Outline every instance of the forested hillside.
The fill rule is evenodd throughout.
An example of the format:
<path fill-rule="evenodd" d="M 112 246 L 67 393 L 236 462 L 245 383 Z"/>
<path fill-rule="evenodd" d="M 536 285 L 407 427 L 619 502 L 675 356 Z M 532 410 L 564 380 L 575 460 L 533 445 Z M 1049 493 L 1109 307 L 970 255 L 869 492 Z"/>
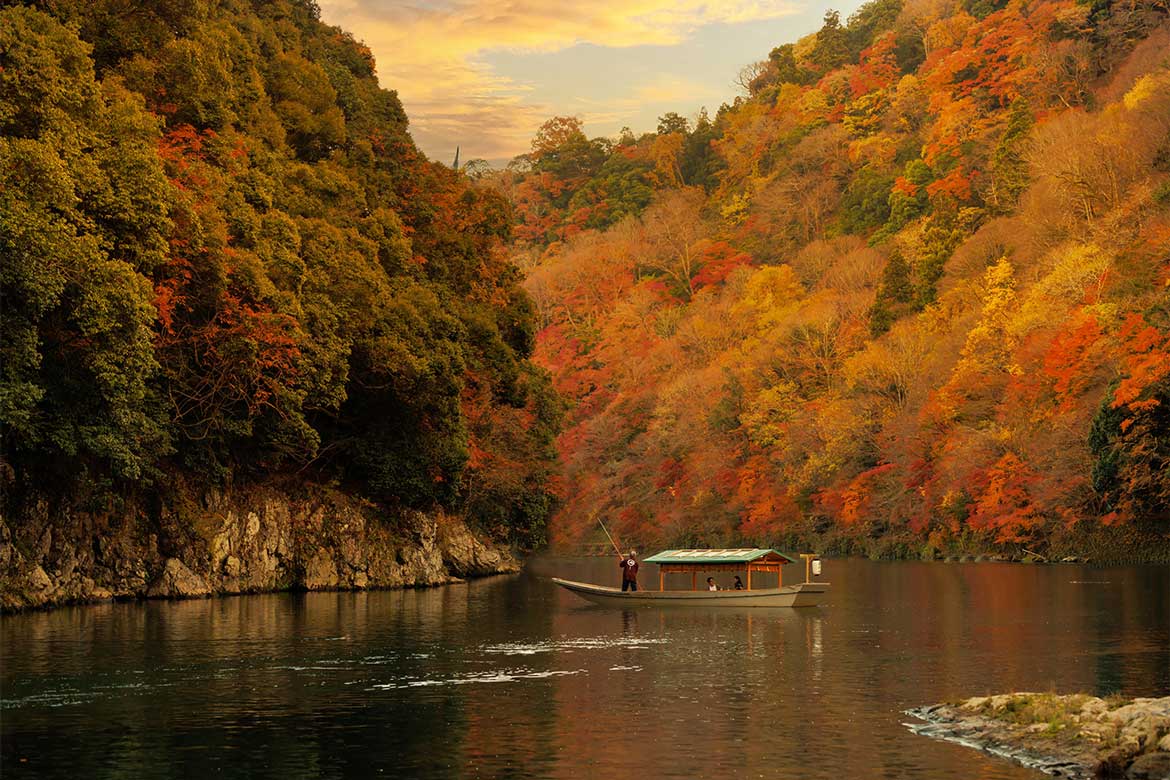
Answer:
<path fill-rule="evenodd" d="M 1075 553 L 1091 539 L 1118 539 L 1133 555 L 1165 558 L 1170 542 L 1170 8 L 1163 0 L 872 0 L 844 22 L 834 11 L 816 34 L 778 49 L 739 75 L 745 93 L 710 116 L 664 115 L 655 133 L 589 140 L 573 117 L 549 120 L 524 156 L 487 178 L 517 206 L 514 249 L 539 312 L 538 362 L 550 369 L 571 410 L 559 444 L 565 467 L 564 507 L 554 522 L 555 537 L 566 542 L 593 534 L 602 516 L 626 539 L 692 545 L 817 542 L 823 548 L 925 556 L 991 552 Z"/>
<path fill-rule="evenodd" d="M 310 0 L 46 1 L 0 9 L 0 424 L 3 428 L 4 515 L 17 527 L 29 502 L 42 501 L 115 515 L 129 501 L 286 477 L 292 482 L 333 485 L 392 510 L 441 508 L 463 514 L 499 538 L 530 546 L 543 540 L 561 409 L 544 373 L 528 363 L 536 334 L 531 304 L 506 253 L 513 219 L 507 199 L 422 156 L 407 133 L 407 118 L 394 92 L 378 88 L 373 57 L 353 36 L 323 24 Z"/>

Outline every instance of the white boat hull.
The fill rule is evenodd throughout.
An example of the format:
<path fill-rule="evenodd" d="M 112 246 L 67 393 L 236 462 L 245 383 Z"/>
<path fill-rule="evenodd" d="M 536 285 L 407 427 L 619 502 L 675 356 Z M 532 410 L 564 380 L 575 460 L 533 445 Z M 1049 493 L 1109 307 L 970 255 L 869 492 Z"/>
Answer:
<path fill-rule="evenodd" d="M 818 582 L 755 590 L 689 591 L 677 590 L 657 591 L 637 590 L 623 593 L 619 588 L 607 587 L 555 578 L 551 578 L 556 584 L 595 604 L 611 607 L 659 607 L 663 606 L 710 607 L 799 607 L 816 606 L 823 602 L 829 588 L 829 583 Z"/>

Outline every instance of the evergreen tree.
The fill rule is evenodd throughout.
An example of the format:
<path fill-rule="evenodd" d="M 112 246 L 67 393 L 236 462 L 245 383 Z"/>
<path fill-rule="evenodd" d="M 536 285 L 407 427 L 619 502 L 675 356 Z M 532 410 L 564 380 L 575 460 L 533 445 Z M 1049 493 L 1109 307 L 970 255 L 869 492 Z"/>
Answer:
<path fill-rule="evenodd" d="M 887 331 L 897 319 L 913 310 L 912 304 L 915 293 L 911 275 L 911 269 L 901 252 L 896 251 L 891 254 L 883 271 L 882 278 L 874 303 L 869 311 L 869 326 L 871 334 L 876 337 Z"/>
<path fill-rule="evenodd" d="M 839 12 L 830 10 L 825 13 L 822 27 L 816 35 L 816 43 L 809 56 L 809 60 L 818 67 L 821 72 L 826 72 L 849 62 L 851 57 L 847 30 L 841 25 Z"/>
<path fill-rule="evenodd" d="M 991 179 L 987 200 L 992 213 L 1002 214 L 1009 212 L 1017 203 L 1020 195 L 1029 184 L 1028 166 L 1025 156 L 1028 137 L 1034 121 L 1029 106 L 1023 98 L 1018 98 L 1011 104 L 1005 129 L 993 153 L 990 165 Z"/>

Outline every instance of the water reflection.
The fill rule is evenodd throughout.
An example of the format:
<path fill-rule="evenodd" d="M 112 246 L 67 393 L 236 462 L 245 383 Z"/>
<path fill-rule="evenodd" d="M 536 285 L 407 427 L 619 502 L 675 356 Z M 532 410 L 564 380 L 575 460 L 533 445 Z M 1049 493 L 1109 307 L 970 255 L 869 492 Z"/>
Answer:
<path fill-rule="evenodd" d="M 208 773 L 242 777 L 606 777 L 635 771 L 644 777 L 1039 777 L 1034 773 L 961 748 L 916 737 L 902 728 L 902 710 L 923 703 L 1015 689 L 1170 695 L 1170 569 L 830 562 L 826 574 L 835 586 L 829 605 L 803 610 L 647 609 L 622 611 L 592 607 L 546 582 L 549 573 L 602 582 L 613 576 L 610 560 L 538 561 L 525 574 L 426 591 L 256 596 L 177 603 L 112 604 L 3 618 L 0 636 L 0 772 L 6 777 L 171 777 Z"/>

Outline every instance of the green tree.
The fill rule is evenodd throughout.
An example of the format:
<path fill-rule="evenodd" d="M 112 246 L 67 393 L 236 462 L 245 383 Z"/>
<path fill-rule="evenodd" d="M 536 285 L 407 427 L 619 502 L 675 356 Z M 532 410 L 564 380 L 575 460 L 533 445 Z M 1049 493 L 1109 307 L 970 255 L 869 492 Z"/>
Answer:
<path fill-rule="evenodd" d="M 779 83 L 807 84 L 815 79 L 815 74 L 807 69 L 800 66 L 796 58 L 795 44 L 785 44 L 771 50 L 769 54 L 769 61 L 775 70 L 775 80 Z"/>
<path fill-rule="evenodd" d="M 658 119 L 657 130 L 657 135 L 663 135 L 675 133 L 679 133 L 685 135 L 690 131 L 688 119 L 673 111 L 665 114 Z"/>
<path fill-rule="evenodd" d="M 846 189 L 841 202 L 839 222 L 843 232 L 861 234 L 882 226 L 890 216 L 890 189 L 894 181 L 894 177 L 867 166 L 856 173 Z"/>
<path fill-rule="evenodd" d="M 1024 98 L 1017 98 L 1012 104 L 1008 115 L 1007 124 L 992 156 L 990 167 L 991 176 L 987 202 L 992 213 L 1001 214 L 1009 212 L 1017 204 L 1019 197 L 1029 184 L 1028 164 L 1026 158 L 1027 141 L 1033 124 L 1033 116 Z"/>
<path fill-rule="evenodd" d="M 584 226 L 591 228 L 604 228 L 617 223 L 628 216 L 635 216 L 641 213 L 654 197 L 651 179 L 653 167 L 648 160 L 628 157 L 614 154 L 608 158 L 596 175 L 574 192 L 567 206 L 572 211 L 583 208 L 590 208 L 592 212 Z"/>
<path fill-rule="evenodd" d="M 562 178 L 573 178 L 587 175 L 601 165 L 603 159 L 583 132 L 581 119 L 574 117 L 553 117 L 542 124 L 532 142 L 532 156 L 534 167 L 538 170 L 551 172 Z"/>
<path fill-rule="evenodd" d="M 960 209 L 944 206 L 935 210 L 926 221 L 920 238 L 918 256 L 913 267 L 916 293 L 915 303 L 918 308 L 924 308 L 936 299 L 938 282 L 942 277 L 946 264 L 958 246 L 973 232 L 982 212 L 977 209 Z"/>
<path fill-rule="evenodd" d="M 101 74 L 136 55 L 151 57 L 178 36 L 189 35 L 209 14 L 208 4 L 200 0 L 157 0 L 129 3 L 122 0 L 43 0 L 35 4 L 59 20 L 68 20 L 78 27 L 81 38 L 93 45 L 92 56 L 97 72 Z"/>
<path fill-rule="evenodd" d="M 88 47 L 70 30 L 45 14 L 27 7 L 0 10 L 0 258 L 0 282 L 4 298 L 0 320 L 3 348 L 0 418 L 7 450 L 20 457 L 70 472 L 81 466 L 136 479 L 147 475 L 168 444 L 149 383 L 159 367 L 153 355 L 151 327 L 156 315 L 146 274 L 163 261 L 169 222 L 168 189 L 154 151 L 159 126 L 136 99 L 115 84 L 97 84 Z"/>
<path fill-rule="evenodd" d="M 700 111 L 694 128 L 688 135 L 684 143 L 681 166 L 684 183 L 689 186 L 700 186 L 709 192 L 718 184 L 717 173 L 723 161 L 712 150 L 712 143 L 719 135 L 704 106 Z"/>
<path fill-rule="evenodd" d="M 896 251 L 891 254 L 883 271 L 882 278 L 875 300 L 868 313 L 870 332 L 875 337 L 887 332 L 895 321 L 913 310 L 912 304 L 915 296 L 910 267 L 901 252 Z"/>
<path fill-rule="evenodd" d="M 823 73 L 850 62 L 851 56 L 847 30 L 841 25 L 839 12 L 830 10 L 825 13 L 822 28 L 816 33 L 816 42 L 809 56 L 809 60 Z"/>
<path fill-rule="evenodd" d="M 929 208 L 929 199 L 926 187 L 934 178 L 934 173 L 920 158 L 906 162 L 900 182 L 896 182 L 889 196 L 889 221 L 881 233 L 886 234 L 893 233 L 924 213 Z"/>
<path fill-rule="evenodd" d="M 459 406 L 467 366 L 464 343 L 468 336 L 465 326 L 445 308 L 436 294 L 427 285 L 399 284 L 388 299 L 380 297 L 368 331 L 354 341 L 346 400 L 338 415 L 336 437 L 345 443 L 351 465 L 347 469 L 350 476 L 359 480 L 371 496 L 385 502 L 425 508 L 437 502 L 452 507 L 458 498 L 459 482 L 468 459 L 468 432 Z"/>
<path fill-rule="evenodd" d="M 337 104 L 337 95 L 325 70 L 319 65 L 294 54 L 285 54 L 274 58 L 267 84 L 277 114 L 284 124 L 290 144 L 301 159 L 316 160 L 325 157 L 344 142 L 346 133 L 343 113 Z"/>
<path fill-rule="evenodd" d="M 904 4 L 904 0 L 871 0 L 864 4 L 848 18 L 846 33 L 851 53 L 854 58 L 864 49 L 870 46 L 882 33 L 895 28 L 895 24 Z"/>

